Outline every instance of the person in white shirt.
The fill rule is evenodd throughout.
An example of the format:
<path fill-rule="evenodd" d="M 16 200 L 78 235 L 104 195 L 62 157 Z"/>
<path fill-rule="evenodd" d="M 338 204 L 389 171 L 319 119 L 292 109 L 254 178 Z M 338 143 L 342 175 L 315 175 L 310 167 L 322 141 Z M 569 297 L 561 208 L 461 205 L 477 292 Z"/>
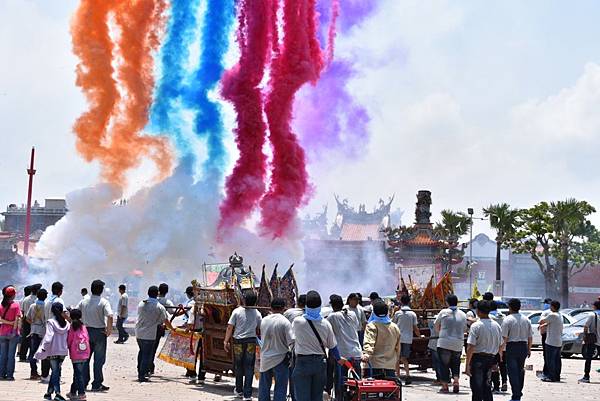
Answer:
<path fill-rule="evenodd" d="M 344 304 L 341 296 L 334 294 L 330 296 L 330 304 L 333 311 L 325 318 L 331 325 L 337 342 L 340 355 L 351 363 L 355 372 L 360 376 L 361 368 L 362 348 L 359 341 L 358 333 L 359 323 L 355 314 L 346 309 L 343 309 Z M 335 390 L 335 399 L 341 401 L 342 399 L 342 389 L 344 380 L 348 375 L 348 368 L 344 366 L 335 366 L 332 385 Z M 331 363 L 336 363 L 332 359 Z"/>
<path fill-rule="evenodd" d="M 290 322 L 291 323 L 298 317 L 302 316 L 305 312 L 306 300 L 306 294 L 301 294 L 298 298 L 296 305 L 296 307 L 287 309 L 283 314 Z"/>
<path fill-rule="evenodd" d="M 24 298 L 20 301 L 20 305 L 23 315 L 21 319 L 21 330 L 20 334 L 21 336 L 19 352 L 19 362 L 27 362 L 27 356 L 31 341 L 31 327 L 25 316 L 28 311 L 30 306 L 37 300 L 37 289 L 41 288 L 41 283 L 38 288 L 37 285 L 26 286 L 24 289 Z"/>
<path fill-rule="evenodd" d="M 489 314 L 492 309 L 491 301 L 483 300 L 477 304 L 477 313 L 479 320 L 472 325 L 467 340 L 468 346 L 466 360 L 466 373 L 470 378 L 470 385 L 472 392 L 472 401 L 489 401 L 493 399 L 492 390 L 489 380 L 492 368 L 496 363 L 496 355 L 499 353 L 502 341 L 502 334 L 500 326 L 494 321 L 489 318 Z"/>
<path fill-rule="evenodd" d="M 545 347 L 546 351 L 544 372 L 548 372 L 541 378 L 542 381 L 551 382 L 559 382 L 562 368 L 561 354 L 562 346 L 563 320 L 562 314 L 559 312 L 561 303 L 555 300 L 551 302 L 550 307 L 551 312 L 549 314 L 539 321 L 540 326 L 546 331 L 546 336 Z"/>
<path fill-rule="evenodd" d="M 62 296 L 64 287 L 62 283 L 57 281 L 51 285 L 51 293 L 46 299 L 44 306 L 45 320 L 46 322 L 50 319 L 54 317 L 51 311 L 52 304 L 56 302 L 63 304 L 63 314 L 65 317 L 68 316 L 65 305 L 64 300 L 60 297 Z M 41 361 L 41 380 L 44 384 L 49 382 L 50 368 L 50 362 L 47 358 Z"/>
<path fill-rule="evenodd" d="M 174 312 L 174 305 L 172 301 L 166 298 L 169 291 L 169 285 L 166 283 L 162 283 L 158 286 L 159 294 L 157 299 L 159 304 L 163 306 L 167 312 L 170 317 Z M 155 370 L 155 364 L 154 362 L 161 338 L 165 336 L 166 330 L 166 325 L 162 324 L 157 327 L 157 331 L 153 351 L 153 356 L 152 360 L 150 364 L 150 375 L 154 374 Z"/>
<path fill-rule="evenodd" d="M 295 388 L 295 394 L 297 401 L 322 401 L 326 378 L 326 348 L 342 366 L 346 361 L 340 357 L 336 339 L 330 323 L 320 315 L 322 302 L 319 293 L 315 291 L 307 292 L 305 315 L 295 319 L 292 324 L 292 330 L 295 341 L 296 365 L 293 372 L 293 380 Z"/>
<path fill-rule="evenodd" d="M 238 397 L 242 397 L 246 401 L 252 400 L 252 383 L 254 375 L 254 368 L 257 342 L 257 338 L 260 334 L 262 316 L 255 307 L 257 302 L 257 294 L 252 290 L 246 290 L 243 295 L 244 297 L 244 306 L 237 307 L 232 313 L 229 319 L 224 341 L 224 348 L 227 353 L 233 348 L 235 379 L 235 392 Z"/>
<path fill-rule="evenodd" d="M 584 334 L 593 333 L 596 335 L 596 339 L 595 343 L 587 342 L 584 344 L 583 355 L 585 359 L 584 372 L 584 377 L 578 381 L 581 383 L 589 383 L 590 381 L 591 362 L 594 355 L 594 350 L 600 353 L 600 300 L 598 300 L 593 303 L 593 315 L 589 316 L 584 326 Z"/>
<path fill-rule="evenodd" d="M 503 344 L 501 352 L 501 357 L 506 363 L 509 380 L 511 385 L 512 395 L 511 400 L 516 401 L 520 400 L 522 396 L 522 390 L 524 385 L 525 371 L 525 359 L 531 356 L 532 339 L 533 333 L 531 323 L 528 318 L 520 314 L 521 303 L 519 299 L 513 298 L 508 301 L 509 310 L 510 314 L 504 318 L 501 326 L 503 339 Z"/>
<path fill-rule="evenodd" d="M 453 392 L 458 394 L 459 390 L 460 360 L 462 352 L 464 334 L 467 327 L 467 319 L 466 314 L 457 308 L 458 300 L 457 295 L 450 294 L 446 297 L 446 301 L 449 307 L 440 311 L 434 324 L 438 332 L 437 351 L 442 365 L 441 372 L 441 383 L 442 387 L 440 392 L 445 393 L 449 392 L 448 384 L 450 380 L 450 372 L 452 373 L 453 383 Z"/>
<path fill-rule="evenodd" d="M 286 401 L 289 375 L 290 347 L 293 342 L 292 331 L 291 333 L 292 325 L 289 320 L 282 315 L 285 308 L 285 301 L 281 298 L 274 298 L 271 303 L 271 314 L 262 319 L 261 324 L 261 333 L 263 341 L 261 351 L 259 389 L 258 401 L 271 401 L 270 391 L 273 379 L 275 380 L 275 386 L 273 394 L 273 401 Z"/>
<path fill-rule="evenodd" d="M 106 361 L 107 345 L 107 339 L 112 335 L 113 313 L 109 301 L 101 296 L 104 290 L 105 284 L 102 280 L 94 280 L 91 284 L 91 294 L 89 297 L 82 299 L 77 307 L 82 313 L 82 319 L 88 331 L 90 344 L 90 359 L 85 363 L 86 379 L 86 387 L 91 377 L 90 374 L 90 365 L 93 355 L 93 381 L 91 387 L 91 392 L 105 392 L 109 390 L 109 387 L 104 385 L 103 367 Z"/>
<path fill-rule="evenodd" d="M 363 308 L 360 304 L 361 299 L 358 293 L 352 293 L 348 295 L 346 303 L 346 308 L 351 311 L 355 313 L 360 324 L 360 329 L 358 333 L 361 346 L 364 339 L 364 332 L 367 322 L 366 316 L 365 312 Z"/>
<path fill-rule="evenodd" d="M 544 326 L 538 325 L 538 331 L 540 332 L 541 338 L 542 347 L 544 363 L 543 374 L 546 377 L 548 373 L 546 370 L 547 366 L 546 359 L 546 345 L 545 347 L 546 339 L 546 331 Z M 550 305 L 553 299 L 549 298 L 545 298 L 542 304 L 542 312 L 540 318 L 541 321 L 551 312 Z"/>
<path fill-rule="evenodd" d="M 417 315 L 411 310 L 410 305 L 411 297 L 405 294 L 400 298 L 401 308 L 394 314 L 393 321 L 399 328 L 401 333 L 401 342 L 400 361 L 404 366 L 406 378 L 405 379 L 405 384 L 409 385 L 411 382 L 408 358 L 409 358 L 412 350 L 413 335 L 416 337 L 420 337 L 420 332 L 417 323 Z"/>
<path fill-rule="evenodd" d="M 128 340 L 129 336 L 127 332 L 124 328 L 124 324 L 128 317 L 128 295 L 126 292 L 126 286 L 122 283 L 118 288 L 120 295 L 117 308 L 117 327 L 119 338 L 114 342 L 117 344 L 123 344 Z"/>

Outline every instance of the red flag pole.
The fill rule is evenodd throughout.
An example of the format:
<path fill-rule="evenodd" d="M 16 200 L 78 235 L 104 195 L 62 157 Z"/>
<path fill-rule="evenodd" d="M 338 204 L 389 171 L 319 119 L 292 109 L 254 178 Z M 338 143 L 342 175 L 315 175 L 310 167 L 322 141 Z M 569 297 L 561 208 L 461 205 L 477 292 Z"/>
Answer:
<path fill-rule="evenodd" d="M 37 171 L 34 168 L 35 148 L 32 146 L 30 163 L 30 167 L 27 172 L 29 176 L 28 191 L 27 204 L 26 214 L 26 218 L 24 238 L 24 255 L 28 255 L 29 251 L 29 247 L 31 219 L 31 203 L 32 195 L 33 177 Z"/>

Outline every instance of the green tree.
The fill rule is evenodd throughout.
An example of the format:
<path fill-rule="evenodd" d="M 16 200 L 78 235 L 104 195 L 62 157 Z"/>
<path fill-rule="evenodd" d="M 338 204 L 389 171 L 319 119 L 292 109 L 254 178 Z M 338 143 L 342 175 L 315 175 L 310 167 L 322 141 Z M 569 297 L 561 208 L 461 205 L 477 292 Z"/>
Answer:
<path fill-rule="evenodd" d="M 508 203 L 501 203 L 499 204 L 493 204 L 483 209 L 484 216 L 489 218 L 491 227 L 496 230 L 496 280 L 501 280 L 501 250 L 505 245 L 505 239 L 514 236 L 519 212 L 517 209 L 512 209 Z"/>
<path fill-rule="evenodd" d="M 600 234 L 587 217 L 595 212 L 595 208 L 585 201 L 578 201 L 573 198 L 562 201 L 548 203 L 542 202 L 528 209 L 521 210 L 518 219 L 518 226 L 513 235 L 505 240 L 516 253 L 529 253 L 536 262 L 544 276 L 547 295 L 555 299 L 560 297 L 564 306 L 568 306 L 569 280 L 572 276 L 582 271 L 589 265 L 600 261 Z"/>
<path fill-rule="evenodd" d="M 463 236 L 468 233 L 471 226 L 471 218 L 463 212 L 455 212 L 446 209 L 441 211 L 442 220 L 436 223 L 434 230 L 434 234 L 442 241 L 443 245 L 442 253 L 440 256 L 443 271 L 446 272 L 450 269 L 451 265 L 457 263 L 461 260 L 464 253 L 464 247 L 459 247 L 459 239 Z"/>

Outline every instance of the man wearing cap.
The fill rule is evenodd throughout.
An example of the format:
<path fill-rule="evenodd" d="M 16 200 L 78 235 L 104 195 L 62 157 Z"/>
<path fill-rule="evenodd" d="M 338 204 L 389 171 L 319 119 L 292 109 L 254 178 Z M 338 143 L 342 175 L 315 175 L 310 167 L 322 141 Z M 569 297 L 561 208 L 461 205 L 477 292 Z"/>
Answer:
<path fill-rule="evenodd" d="M 270 390 L 273 379 L 275 379 L 275 386 L 273 396 L 273 401 L 286 401 L 289 373 L 290 346 L 294 342 L 291 331 L 292 325 L 289 320 L 282 315 L 285 308 L 285 301 L 281 298 L 274 298 L 271 304 L 271 314 L 262 319 L 261 326 L 261 333 L 263 341 L 261 349 L 259 390 L 259 401 L 271 401 Z"/>
<path fill-rule="evenodd" d="M 401 335 L 400 330 L 396 324 L 392 322 L 388 315 L 389 309 L 383 300 L 377 298 L 372 305 L 372 313 L 366 327 L 363 348 L 362 360 L 369 365 L 370 369 L 369 375 L 374 378 L 381 379 L 387 378 L 396 379 L 396 369 L 401 347 Z"/>
<path fill-rule="evenodd" d="M 337 342 L 340 355 L 351 363 L 355 371 L 360 375 L 361 367 L 362 348 L 359 341 L 358 332 L 360 324 L 355 314 L 351 312 L 347 309 L 343 309 L 344 304 L 341 295 L 334 294 L 330 296 L 330 304 L 333 310 L 326 319 L 331 325 Z M 334 384 L 336 400 L 342 400 L 342 390 L 344 378 L 348 376 L 348 368 L 345 366 L 335 366 L 334 375 Z"/>
<path fill-rule="evenodd" d="M 483 300 L 477 304 L 477 313 L 479 320 L 472 324 L 467 341 L 468 345 L 466 360 L 466 373 L 470 378 L 470 385 L 472 392 L 472 401 L 489 401 L 493 399 L 492 390 L 490 381 L 491 371 L 492 367 L 496 364 L 496 356 L 500 350 L 502 339 L 502 334 L 500 326 L 494 321 L 489 318 L 489 314 L 492 308 L 491 301 Z"/>
<path fill-rule="evenodd" d="M 326 349 L 330 350 L 338 363 L 342 364 L 346 361 L 341 358 L 334 333 L 330 323 L 320 315 L 322 302 L 319 293 L 315 291 L 309 291 L 306 295 L 306 307 L 304 315 L 295 319 L 292 324 L 292 330 L 295 340 L 296 365 L 293 374 L 296 399 L 300 401 L 322 401 L 326 377 Z"/>
<path fill-rule="evenodd" d="M 110 304 L 106 299 L 101 297 L 104 290 L 105 283 L 100 280 L 94 280 L 91 284 L 91 295 L 87 298 L 82 299 L 77 308 L 81 310 L 82 314 L 82 319 L 87 328 L 90 342 L 90 358 L 85 364 L 85 386 L 90 382 L 90 362 L 93 355 L 94 359 L 93 368 L 94 377 L 91 390 L 93 392 L 109 391 L 109 387 L 104 385 L 103 368 L 106 360 L 107 338 L 112 334 L 113 314 Z"/>

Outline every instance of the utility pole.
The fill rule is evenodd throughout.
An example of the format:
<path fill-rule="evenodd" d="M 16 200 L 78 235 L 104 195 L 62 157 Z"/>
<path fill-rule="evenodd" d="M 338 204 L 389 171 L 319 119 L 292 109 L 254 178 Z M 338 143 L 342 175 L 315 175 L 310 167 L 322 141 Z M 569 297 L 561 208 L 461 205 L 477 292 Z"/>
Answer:
<path fill-rule="evenodd" d="M 472 208 L 468 208 L 468 213 L 470 216 L 470 231 L 469 254 L 469 284 L 470 288 L 469 292 L 469 296 L 470 298 L 473 292 L 472 285 L 472 279 L 473 257 L 473 219 L 474 209 Z"/>
<path fill-rule="evenodd" d="M 24 255 L 28 255 L 29 251 L 29 246 L 31 223 L 31 202 L 32 196 L 33 178 L 36 172 L 34 168 L 35 149 L 33 146 L 31 150 L 30 166 L 27 172 L 29 176 L 28 191 L 27 201 L 26 218 L 24 238 Z"/>

